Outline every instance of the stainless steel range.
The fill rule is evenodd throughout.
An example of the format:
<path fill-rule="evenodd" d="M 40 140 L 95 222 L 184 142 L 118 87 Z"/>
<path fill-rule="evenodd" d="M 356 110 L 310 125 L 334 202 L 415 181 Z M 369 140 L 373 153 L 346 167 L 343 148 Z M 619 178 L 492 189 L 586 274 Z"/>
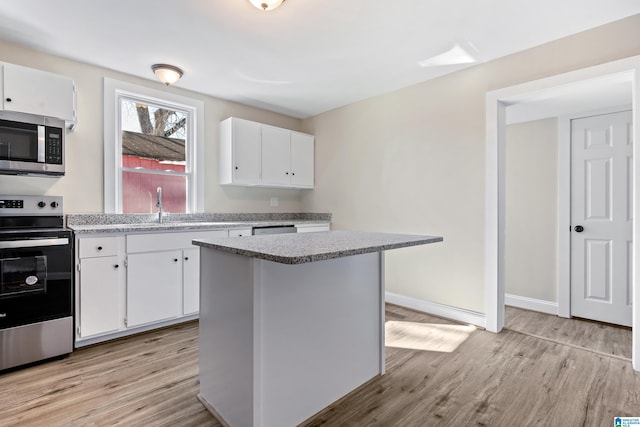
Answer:
<path fill-rule="evenodd" d="M 40 196 L 0 196 L 0 370 L 6 369 L 73 352 L 73 242 L 71 230 L 64 229 L 62 197 Z"/>

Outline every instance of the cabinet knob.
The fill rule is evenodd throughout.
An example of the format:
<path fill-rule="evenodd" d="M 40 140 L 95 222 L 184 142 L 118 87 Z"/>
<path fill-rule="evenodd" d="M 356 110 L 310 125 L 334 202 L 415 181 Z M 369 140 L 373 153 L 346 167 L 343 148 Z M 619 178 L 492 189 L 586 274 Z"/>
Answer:
<path fill-rule="evenodd" d="M 12 98 L 8 98 L 10 97 L 6 98 L 6 102 L 12 102 Z"/>
<path fill-rule="evenodd" d="M 185 261 L 188 261 L 189 259 L 189 257 L 184 257 Z"/>
<path fill-rule="evenodd" d="M 238 170 L 238 167 L 236 165 L 235 170 Z"/>
<path fill-rule="evenodd" d="M 98 246 L 97 249 L 99 251 L 100 251 L 104 248 L 102 246 Z"/>
<path fill-rule="evenodd" d="M 178 262 L 178 259 L 176 258 L 173 259 L 174 262 Z"/>
<path fill-rule="evenodd" d="M 295 175 L 294 171 L 293 173 L 292 171 L 292 175 Z"/>
<path fill-rule="evenodd" d="M 119 265 L 117 264 L 113 266 L 115 267 L 113 268 L 118 269 L 119 267 Z"/>
<path fill-rule="evenodd" d="M 284 173 L 287 175 L 290 173 L 286 172 Z"/>

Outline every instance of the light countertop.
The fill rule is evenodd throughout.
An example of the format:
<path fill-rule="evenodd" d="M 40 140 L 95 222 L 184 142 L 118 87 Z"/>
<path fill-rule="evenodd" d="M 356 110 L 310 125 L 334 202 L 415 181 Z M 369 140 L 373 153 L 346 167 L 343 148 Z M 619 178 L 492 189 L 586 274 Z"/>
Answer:
<path fill-rule="evenodd" d="M 206 213 L 202 214 L 169 214 L 163 217 L 163 222 L 159 224 L 157 214 L 67 214 L 67 227 L 71 229 L 77 234 L 104 233 L 118 233 L 172 231 L 185 231 L 233 229 L 272 226 L 328 224 L 331 220 L 331 214 L 319 213 Z"/>
<path fill-rule="evenodd" d="M 444 241 L 442 237 L 436 236 L 397 234 L 345 231 L 330 231 L 326 232 L 236 237 L 227 237 L 193 241 L 194 244 L 205 248 L 215 249 L 249 257 L 253 257 L 286 264 L 298 264 L 400 248 Z"/>

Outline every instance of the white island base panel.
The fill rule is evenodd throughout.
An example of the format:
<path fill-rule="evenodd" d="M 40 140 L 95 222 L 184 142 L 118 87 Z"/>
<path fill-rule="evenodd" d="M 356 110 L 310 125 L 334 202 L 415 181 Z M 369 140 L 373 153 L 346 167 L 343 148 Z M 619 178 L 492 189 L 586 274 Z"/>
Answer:
<path fill-rule="evenodd" d="M 199 332 L 200 350 L 200 400 L 224 425 L 232 427 L 284 427 L 297 425 L 372 378 L 384 372 L 384 252 L 377 252 L 308 263 L 289 265 L 244 256 L 202 247 L 201 252 L 201 303 Z"/>

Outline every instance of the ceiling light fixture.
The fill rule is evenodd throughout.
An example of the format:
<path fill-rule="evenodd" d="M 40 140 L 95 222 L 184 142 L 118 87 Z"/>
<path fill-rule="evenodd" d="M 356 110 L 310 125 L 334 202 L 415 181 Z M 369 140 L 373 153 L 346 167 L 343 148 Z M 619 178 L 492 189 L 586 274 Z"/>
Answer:
<path fill-rule="evenodd" d="M 168 86 L 178 81 L 183 75 L 183 70 L 175 66 L 167 64 L 152 64 L 151 68 L 155 75 L 157 79 L 163 83 Z"/>
<path fill-rule="evenodd" d="M 255 6 L 255 7 L 264 11 L 268 11 L 273 10 L 280 6 L 285 0 L 249 0 L 251 4 Z"/>

